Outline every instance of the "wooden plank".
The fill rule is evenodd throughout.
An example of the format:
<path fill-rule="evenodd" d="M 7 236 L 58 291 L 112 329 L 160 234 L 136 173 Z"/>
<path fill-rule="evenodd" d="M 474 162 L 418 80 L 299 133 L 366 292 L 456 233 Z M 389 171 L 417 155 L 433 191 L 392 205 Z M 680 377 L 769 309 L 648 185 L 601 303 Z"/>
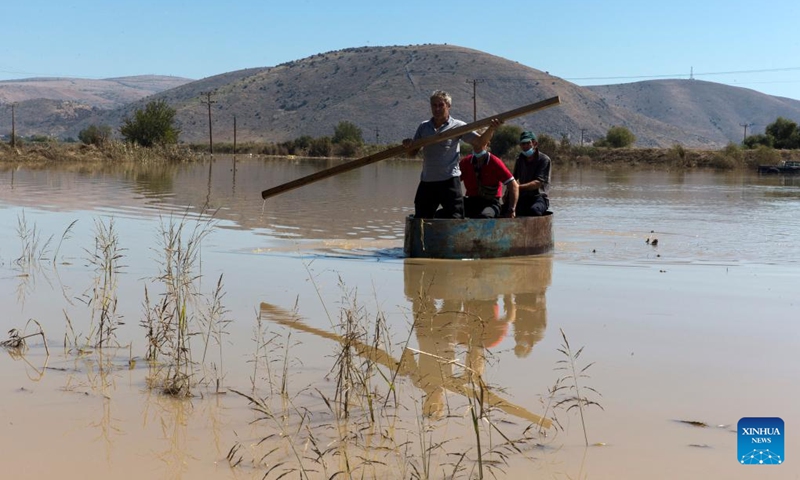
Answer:
<path fill-rule="evenodd" d="M 449 139 L 459 137 L 469 132 L 489 126 L 494 118 L 505 121 L 554 106 L 560 104 L 560 98 L 556 96 L 551 98 L 470 123 L 460 127 L 440 132 L 435 135 L 416 140 L 407 147 L 401 145 L 323 170 L 262 191 L 262 198 L 266 199 L 309 184 L 389 158 L 405 155 L 407 151 L 414 150 Z"/>

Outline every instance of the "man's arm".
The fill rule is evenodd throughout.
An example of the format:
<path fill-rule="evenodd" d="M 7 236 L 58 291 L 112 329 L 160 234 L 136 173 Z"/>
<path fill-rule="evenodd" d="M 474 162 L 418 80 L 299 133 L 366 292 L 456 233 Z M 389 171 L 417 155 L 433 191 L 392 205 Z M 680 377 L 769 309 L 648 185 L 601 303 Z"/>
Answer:
<path fill-rule="evenodd" d="M 515 211 L 518 200 L 519 194 L 519 185 L 516 179 L 512 179 L 511 181 L 506 184 L 508 208 L 507 207 L 506 215 L 511 218 L 515 218 L 516 216 Z"/>
<path fill-rule="evenodd" d="M 535 179 L 531 181 L 523 184 L 519 184 L 519 190 L 522 191 L 534 190 L 538 190 L 543 184 L 540 179 Z"/>
<path fill-rule="evenodd" d="M 497 128 L 504 122 L 496 118 L 491 120 L 491 123 L 487 129 L 481 134 L 474 137 L 468 141 L 473 147 L 477 151 L 482 149 L 489 144 L 492 137 Z"/>
<path fill-rule="evenodd" d="M 416 149 L 407 150 L 406 153 L 408 157 L 413 157 L 417 155 L 421 149 L 419 148 L 414 148 Z M 402 141 L 402 143 L 404 147 L 408 147 L 413 141 L 412 139 L 408 138 L 407 138 Z"/>

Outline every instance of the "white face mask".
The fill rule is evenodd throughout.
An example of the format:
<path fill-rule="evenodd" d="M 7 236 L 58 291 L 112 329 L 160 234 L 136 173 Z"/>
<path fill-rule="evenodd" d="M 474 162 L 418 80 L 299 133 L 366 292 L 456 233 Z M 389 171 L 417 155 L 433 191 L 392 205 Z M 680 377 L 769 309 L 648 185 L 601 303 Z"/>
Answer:
<path fill-rule="evenodd" d="M 480 158 L 484 157 L 487 153 L 487 151 L 486 150 L 482 150 L 478 152 L 474 152 L 474 154 L 473 154 L 475 158 Z"/>
<path fill-rule="evenodd" d="M 534 153 L 535 149 L 533 148 L 531 148 L 527 150 L 522 152 L 526 157 L 531 157 Z"/>

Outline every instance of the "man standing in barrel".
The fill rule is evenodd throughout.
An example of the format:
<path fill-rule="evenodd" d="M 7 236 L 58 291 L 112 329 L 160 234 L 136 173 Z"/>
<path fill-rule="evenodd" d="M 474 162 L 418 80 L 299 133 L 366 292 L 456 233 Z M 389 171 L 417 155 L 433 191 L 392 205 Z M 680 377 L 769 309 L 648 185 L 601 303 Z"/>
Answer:
<path fill-rule="evenodd" d="M 414 201 L 416 218 L 464 218 L 463 196 L 460 181 L 460 140 L 470 143 L 475 149 L 488 142 L 500 122 L 495 119 L 483 134 L 472 131 L 461 136 L 423 147 L 423 167 L 420 180 Z M 450 117 L 451 97 L 446 91 L 436 90 L 430 97 L 432 118 L 420 124 L 413 138 L 403 140 L 403 146 L 409 146 L 413 141 L 465 125 L 463 121 Z M 409 156 L 417 155 L 419 148 L 408 151 Z"/>
<path fill-rule="evenodd" d="M 516 210 L 516 216 L 543 216 L 549 208 L 548 194 L 550 185 L 551 159 L 545 154 L 540 152 L 535 134 L 529 131 L 524 131 L 520 137 L 520 146 L 522 151 L 519 155 L 514 166 L 513 175 L 519 184 L 519 197 Z"/>

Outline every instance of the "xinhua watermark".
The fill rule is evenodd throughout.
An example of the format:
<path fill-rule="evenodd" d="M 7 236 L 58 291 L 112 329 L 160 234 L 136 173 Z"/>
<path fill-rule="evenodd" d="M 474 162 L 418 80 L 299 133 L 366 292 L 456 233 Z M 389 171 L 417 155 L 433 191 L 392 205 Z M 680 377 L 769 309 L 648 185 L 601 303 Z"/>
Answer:
<path fill-rule="evenodd" d="M 781 465 L 785 460 L 784 437 L 785 439 L 784 421 L 777 417 L 745 417 L 740 419 L 737 425 L 738 447 L 737 451 L 739 463 L 745 465 Z"/>

